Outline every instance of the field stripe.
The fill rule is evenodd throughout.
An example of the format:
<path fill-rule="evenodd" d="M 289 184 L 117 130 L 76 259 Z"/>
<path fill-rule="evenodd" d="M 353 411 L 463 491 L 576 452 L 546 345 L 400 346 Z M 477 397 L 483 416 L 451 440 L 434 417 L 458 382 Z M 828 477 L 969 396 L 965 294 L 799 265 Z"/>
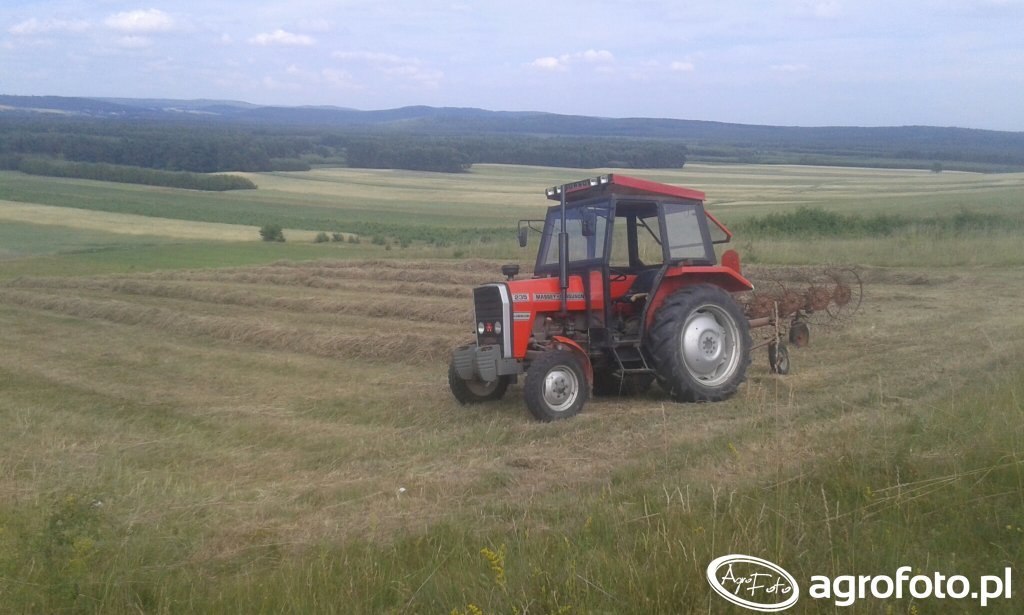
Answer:
<path fill-rule="evenodd" d="M 159 236 L 180 239 L 233 241 L 259 241 L 258 227 L 246 225 L 190 221 L 139 215 L 80 209 L 75 208 L 0 200 L 0 220 L 101 231 L 117 234 Z M 285 229 L 290 239 L 312 241 L 316 234 L 312 231 L 304 231 Z"/>
<path fill-rule="evenodd" d="M 255 293 L 247 289 L 228 289 L 204 285 L 119 278 L 21 278 L 5 285 L 10 288 L 45 290 L 80 290 L 103 291 L 132 296 L 186 300 L 208 304 L 252 307 L 303 313 L 316 313 L 337 314 L 378 318 L 397 318 L 407 321 L 468 326 L 473 317 L 472 306 L 468 304 L 458 306 L 453 302 L 425 301 L 421 298 L 403 300 L 398 296 L 383 300 L 374 292 L 362 299 L 340 299 L 329 297 L 278 296 Z"/>
<path fill-rule="evenodd" d="M 138 276 L 142 279 L 217 282 L 254 285 L 268 285 L 362 292 L 382 291 L 387 293 L 418 296 L 459 298 L 468 301 L 472 301 L 471 287 L 464 285 L 448 285 L 425 282 L 382 282 L 372 279 L 343 279 L 301 274 L 291 272 L 277 273 L 265 273 L 252 269 L 244 270 L 174 271 Z"/>
<path fill-rule="evenodd" d="M 445 360 L 454 341 L 450 336 L 411 334 L 350 334 L 328 329 L 313 330 L 277 325 L 262 319 L 247 319 L 218 316 L 196 316 L 154 306 L 144 306 L 116 300 L 96 300 L 52 295 L 6 288 L 0 290 L 0 303 L 60 313 L 80 318 L 100 320 L 121 324 L 149 326 L 176 334 L 205 337 L 271 349 L 331 358 L 360 359 L 419 364 Z"/>

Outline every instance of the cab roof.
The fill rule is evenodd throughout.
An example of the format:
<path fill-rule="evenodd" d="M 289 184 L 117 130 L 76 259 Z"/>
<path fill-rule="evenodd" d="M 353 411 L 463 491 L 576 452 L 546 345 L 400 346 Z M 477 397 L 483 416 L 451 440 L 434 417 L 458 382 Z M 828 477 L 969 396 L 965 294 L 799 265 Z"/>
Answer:
<path fill-rule="evenodd" d="M 703 201 L 706 193 L 697 190 L 616 174 L 608 174 L 546 189 L 546 195 L 549 199 L 561 201 L 561 193 L 564 189 L 567 203 L 610 194 L 618 195 L 666 197 Z"/>
<path fill-rule="evenodd" d="M 607 174 L 546 189 L 545 194 L 550 200 L 561 201 L 563 189 L 567 203 L 608 195 L 660 197 L 666 197 L 699 201 L 703 203 L 706 197 L 704 192 L 692 189 L 616 174 Z M 724 239 L 714 241 L 714 243 L 728 243 L 733 235 L 726 226 L 705 209 L 704 212 L 709 221 L 724 233 Z"/>

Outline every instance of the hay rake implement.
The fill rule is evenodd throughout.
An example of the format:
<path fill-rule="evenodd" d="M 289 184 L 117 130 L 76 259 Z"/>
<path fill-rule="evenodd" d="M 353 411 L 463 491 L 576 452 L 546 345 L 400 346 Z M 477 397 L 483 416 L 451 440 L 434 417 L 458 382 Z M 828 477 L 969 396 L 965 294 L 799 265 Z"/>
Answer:
<path fill-rule="evenodd" d="M 863 281 L 856 268 L 831 266 L 811 269 L 763 271 L 750 278 L 756 281 L 757 290 L 747 293 L 740 300 L 755 339 L 751 352 L 767 347 L 769 366 L 772 372 L 784 375 L 789 373 L 791 368 L 788 345 L 800 348 L 809 345 L 811 325 L 822 327 L 834 326 L 853 316 L 860 308 L 863 298 Z"/>

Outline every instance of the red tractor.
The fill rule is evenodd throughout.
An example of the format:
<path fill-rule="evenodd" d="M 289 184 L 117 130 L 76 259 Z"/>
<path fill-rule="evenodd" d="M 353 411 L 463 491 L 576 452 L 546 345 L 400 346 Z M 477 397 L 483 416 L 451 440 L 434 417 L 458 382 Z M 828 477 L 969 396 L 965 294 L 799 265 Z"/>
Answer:
<path fill-rule="evenodd" d="M 591 394 L 625 394 L 645 391 L 654 380 L 677 401 L 721 401 L 733 395 L 744 380 L 750 359 L 751 336 L 748 319 L 730 293 L 752 290 L 752 284 L 741 275 L 738 254 L 730 249 L 717 261 L 714 244 L 729 242 L 732 234 L 704 208 L 704 192 L 618 175 L 604 175 L 548 189 L 547 197 L 560 203 L 549 208 L 545 220 L 520 220 L 519 243 L 525 248 L 530 230 L 541 232 L 533 279 L 516 280 L 518 264 L 501 267 L 507 281 L 474 288 L 476 342 L 454 349 L 449 371 L 449 386 L 458 401 L 465 404 L 498 399 L 525 373 L 525 405 L 538 420 L 549 421 L 571 417 L 580 411 Z"/>

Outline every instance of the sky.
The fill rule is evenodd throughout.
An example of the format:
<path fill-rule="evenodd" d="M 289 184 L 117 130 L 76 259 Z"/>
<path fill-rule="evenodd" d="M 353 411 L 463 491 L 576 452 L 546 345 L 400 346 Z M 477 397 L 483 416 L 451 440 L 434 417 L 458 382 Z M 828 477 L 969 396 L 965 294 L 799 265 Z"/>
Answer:
<path fill-rule="evenodd" d="M 416 104 L 619 117 L 653 117 L 780 125 L 930 125 L 1024 131 L 1024 0 L 955 0 L 605 1 L 341 0 L 237 1 L 4 0 L 0 6 L 0 94 L 237 100 L 270 105 L 326 105 L 377 110 Z"/>

